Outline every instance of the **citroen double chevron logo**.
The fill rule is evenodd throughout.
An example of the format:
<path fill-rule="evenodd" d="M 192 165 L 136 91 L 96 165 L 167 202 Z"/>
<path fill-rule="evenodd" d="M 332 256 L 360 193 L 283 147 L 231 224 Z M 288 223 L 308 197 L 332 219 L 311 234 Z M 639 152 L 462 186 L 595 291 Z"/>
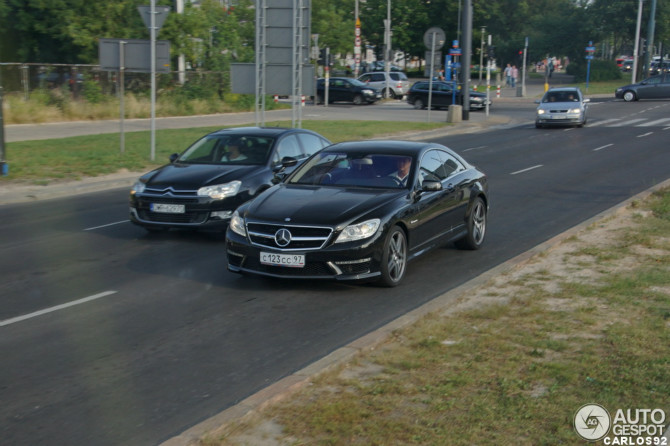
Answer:
<path fill-rule="evenodd" d="M 282 228 L 275 233 L 275 240 L 276 244 L 280 247 L 285 247 L 290 243 L 291 239 L 291 234 L 287 229 L 283 228 Z"/>

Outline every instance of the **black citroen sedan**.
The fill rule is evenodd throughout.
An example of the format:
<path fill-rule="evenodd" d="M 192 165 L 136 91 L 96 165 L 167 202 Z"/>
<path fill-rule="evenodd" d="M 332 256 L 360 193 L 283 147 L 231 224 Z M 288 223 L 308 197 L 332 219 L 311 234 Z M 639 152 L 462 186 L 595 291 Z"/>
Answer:
<path fill-rule="evenodd" d="M 283 168 L 282 159 L 293 165 L 288 168 L 287 173 L 310 156 L 331 143 L 326 138 L 314 132 L 300 129 L 245 127 L 225 129 L 205 135 L 180 154 L 171 154 L 170 163 L 140 177 L 130 191 L 130 221 L 150 231 L 155 231 L 176 228 L 215 230 L 224 231 L 235 209 L 240 205 L 273 185 L 274 174 Z"/>
<path fill-rule="evenodd" d="M 442 145 L 424 142 L 388 141 L 366 141 L 335 144 L 317 153 L 297 168 L 285 180 L 238 208 L 233 215 L 226 236 L 228 269 L 233 272 L 288 278 L 376 281 L 385 286 L 397 286 L 406 274 L 407 262 L 431 249 L 453 241 L 461 249 L 479 249 L 484 241 L 489 203 L 487 177 L 457 154 Z"/>

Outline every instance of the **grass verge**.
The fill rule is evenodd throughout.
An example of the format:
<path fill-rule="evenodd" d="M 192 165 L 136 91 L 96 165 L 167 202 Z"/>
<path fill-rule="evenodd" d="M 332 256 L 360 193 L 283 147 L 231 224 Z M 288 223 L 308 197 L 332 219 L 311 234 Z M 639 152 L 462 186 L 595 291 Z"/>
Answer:
<path fill-rule="evenodd" d="M 242 421 L 228 425 L 199 441 L 203 445 L 474 445 L 531 445 L 586 444 L 573 429 L 574 414 L 583 404 L 600 403 L 614 416 L 616 409 L 657 408 L 670 415 L 670 354 L 670 190 L 664 190 L 597 223 L 458 299 L 439 312 L 429 314 L 411 326 L 395 332 L 391 338 L 348 363 L 321 374 L 297 392 Z"/>
<path fill-rule="evenodd" d="M 47 184 L 59 180 L 77 180 L 82 178 L 114 173 L 122 169 L 139 172 L 151 169 L 166 163 L 170 154 L 182 151 L 200 137 L 222 127 L 203 127 L 199 128 L 156 130 L 156 162 L 150 160 L 150 131 L 130 132 L 125 134 L 125 152 L 120 154 L 119 134 L 91 135 L 49 140 L 12 142 L 7 144 L 11 168 L 8 176 L 0 176 L 0 183 L 14 181 L 29 182 L 35 184 Z M 406 132 L 430 130 L 447 125 L 442 123 L 372 121 L 308 121 L 302 121 L 302 127 L 316 131 L 334 142 L 381 137 Z M 291 126 L 288 122 L 268 122 L 267 126 Z"/>

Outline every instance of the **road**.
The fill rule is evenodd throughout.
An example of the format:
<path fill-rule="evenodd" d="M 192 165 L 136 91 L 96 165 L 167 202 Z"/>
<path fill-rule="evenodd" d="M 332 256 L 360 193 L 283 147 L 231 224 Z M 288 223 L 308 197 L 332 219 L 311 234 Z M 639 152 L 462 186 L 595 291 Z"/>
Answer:
<path fill-rule="evenodd" d="M 447 246 L 410 263 L 405 283 L 394 289 L 316 282 L 294 282 L 237 276 L 226 272 L 223 240 L 215 235 L 181 232 L 151 235 L 127 223 L 127 192 L 125 188 L 36 202 L 0 206 L 0 268 L 3 272 L 0 287 L 0 354 L 4 361 L 0 373 L 0 435 L 3 445 L 43 444 L 136 445 L 157 444 L 415 308 L 565 230 L 670 177 L 670 154 L 667 149 L 670 102 L 655 101 L 631 103 L 607 101 L 593 102 L 589 125 L 581 129 L 534 129 L 531 113 L 527 122 L 485 132 L 439 137 L 436 141 L 448 145 L 489 174 L 492 200 L 487 243 L 481 251 L 465 252 Z"/>

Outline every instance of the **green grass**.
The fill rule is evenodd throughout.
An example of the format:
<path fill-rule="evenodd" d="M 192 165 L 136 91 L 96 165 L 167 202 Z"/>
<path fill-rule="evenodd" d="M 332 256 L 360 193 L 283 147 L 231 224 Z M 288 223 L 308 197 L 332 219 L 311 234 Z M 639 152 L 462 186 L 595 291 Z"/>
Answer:
<path fill-rule="evenodd" d="M 319 376 L 296 394 L 264 410 L 254 419 L 222 428 L 218 435 L 201 440 L 204 445 L 254 444 L 256 426 L 274 424 L 275 444 L 308 445 L 471 445 L 475 444 L 518 445 L 584 444 L 572 428 L 574 413 L 584 404 L 596 402 L 605 406 L 613 414 L 617 408 L 659 408 L 670 414 L 667 396 L 670 392 L 670 236 L 670 189 L 630 208 L 622 222 L 613 218 L 563 242 L 557 250 L 533 258 L 525 269 L 515 270 L 460 298 L 465 301 L 476 300 L 459 311 L 429 314 L 410 327 L 397 331 L 387 342 L 368 353 L 361 353 L 354 361 Z M 607 254 L 613 249 L 617 254 L 616 259 Z M 609 268 L 600 268 L 604 258 Z"/>
<path fill-rule="evenodd" d="M 125 133 L 125 152 L 120 154 L 120 139 L 118 134 L 83 136 L 49 140 L 12 142 L 7 144 L 7 160 L 10 165 L 9 176 L 0 177 L 0 182 L 20 181 L 46 185 L 55 180 L 76 180 L 82 178 L 114 173 L 122 169 L 139 172 L 147 170 L 166 163 L 170 154 L 182 151 L 200 137 L 221 127 L 204 127 L 185 129 L 157 130 L 155 162 L 150 160 L 150 131 Z M 448 124 L 440 123 L 369 121 L 302 121 L 302 127 L 322 134 L 334 142 L 381 137 L 408 131 L 419 131 L 435 129 Z M 290 122 L 269 122 L 267 126 L 290 126 Z"/>

